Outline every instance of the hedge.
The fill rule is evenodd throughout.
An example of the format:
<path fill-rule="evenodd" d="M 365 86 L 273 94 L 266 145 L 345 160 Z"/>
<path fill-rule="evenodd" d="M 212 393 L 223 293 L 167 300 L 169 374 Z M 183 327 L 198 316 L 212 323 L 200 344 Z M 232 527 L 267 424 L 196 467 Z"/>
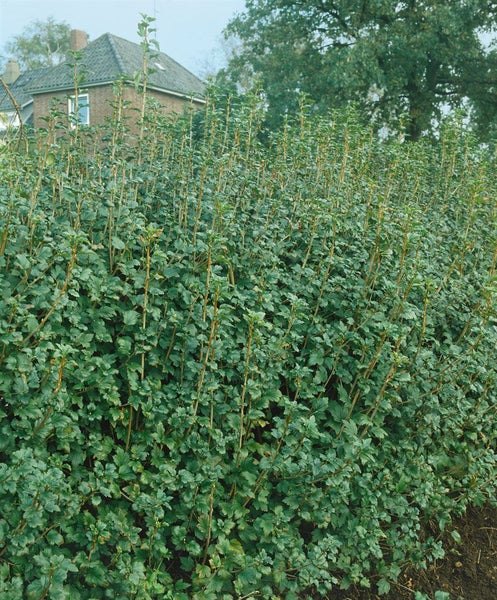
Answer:
<path fill-rule="evenodd" d="M 6 599 L 166 599 L 317 598 L 357 583 L 385 593 L 406 564 L 422 566 L 444 554 L 439 540 L 423 535 L 429 519 L 443 527 L 470 504 L 482 504 L 496 495 L 496 274 L 497 248 L 495 162 L 456 124 L 448 122 L 438 143 L 378 140 L 350 111 L 317 118 L 304 112 L 278 132 L 262 132 L 263 108 L 254 99 L 231 106 L 213 94 L 204 112 L 169 121 L 149 109 L 140 140 L 120 140 L 111 126 L 104 131 L 69 130 L 55 139 L 50 128 L 31 137 L 28 150 L 7 142 L 0 150 L 0 505 L 0 595 Z"/>

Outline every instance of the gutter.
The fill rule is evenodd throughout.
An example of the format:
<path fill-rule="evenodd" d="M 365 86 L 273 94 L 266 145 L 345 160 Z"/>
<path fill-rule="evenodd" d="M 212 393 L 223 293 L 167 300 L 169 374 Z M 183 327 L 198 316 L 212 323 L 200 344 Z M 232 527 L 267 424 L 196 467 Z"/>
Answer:
<path fill-rule="evenodd" d="M 202 104 L 206 104 L 206 100 L 200 97 L 165 89 L 150 85 L 147 85 L 147 89 L 167 94 L 184 99 L 194 101 Z M 48 88 L 43 88 L 32 90 L 28 90 L 33 96 L 48 93 L 64 93 L 71 94 L 74 90 L 74 88 L 56 88 L 50 87 Z M 83 84 L 80 89 L 84 90 L 97 87 L 113 85 L 116 83 L 116 80 L 112 80 L 106 81 L 88 84 Z"/>

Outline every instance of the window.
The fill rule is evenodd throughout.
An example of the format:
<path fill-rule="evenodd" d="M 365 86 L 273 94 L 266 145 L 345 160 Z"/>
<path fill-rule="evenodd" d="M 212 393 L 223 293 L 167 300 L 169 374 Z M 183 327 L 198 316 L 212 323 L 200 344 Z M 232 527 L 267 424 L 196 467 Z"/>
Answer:
<path fill-rule="evenodd" d="M 83 125 L 90 125 L 89 94 L 81 94 L 77 96 L 73 96 L 69 98 L 69 104 L 68 108 L 69 116 L 76 122 Z"/>

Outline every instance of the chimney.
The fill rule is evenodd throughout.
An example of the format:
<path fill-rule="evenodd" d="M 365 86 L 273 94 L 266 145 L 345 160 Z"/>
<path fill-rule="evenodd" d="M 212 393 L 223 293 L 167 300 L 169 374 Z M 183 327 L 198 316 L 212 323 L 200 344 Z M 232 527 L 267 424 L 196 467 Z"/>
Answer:
<path fill-rule="evenodd" d="M 87 46 L 88 36 L 86 32 L 80 30 L 73 29 L 71 32 L 71 50 L 76 51 L 81 50 Z"/>
<path fill-rule="evenodd" d="M 5 84 L 9 85 L 13 84 L 17 80 L 20 75 L 20 68 L 19 64 L 16 60 L 10 59 L 7 64 L 5 71 L 2 78 Z"/>

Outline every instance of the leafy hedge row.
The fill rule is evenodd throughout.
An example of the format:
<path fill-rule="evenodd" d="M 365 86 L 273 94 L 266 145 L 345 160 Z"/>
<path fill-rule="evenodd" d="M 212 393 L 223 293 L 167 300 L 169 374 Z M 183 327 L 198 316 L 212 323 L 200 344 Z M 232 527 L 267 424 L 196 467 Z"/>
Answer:
<path fill-rule="evenodd" d="M 420 535 L 428 518 L 444 524 L 456 513 L 495 494 L 496 454 L 496 193 L 494 161 L 481 155 L 457 127 L 449 127 L 439 145 L 379 143 L 348 114 L 318 120 L 305 115 L 261 144 L 257 104 L 218 108 L 214 96 L 204 113 L 170 123 L 151 112 L 141 143 L 89 147 L 93 134 L 75 131 L 53 143 L 40 135 L 25 154 L 5 145 L 1 150 L 0 215 L 0 503 L 0 593 L 2 598 L 139 599 L 297 598 L 300 593 L 324 595 L 333 587 L 357 583 L 386 591 L 405 563 L 423 564 L 443 553 L 438 541 Z"/>

